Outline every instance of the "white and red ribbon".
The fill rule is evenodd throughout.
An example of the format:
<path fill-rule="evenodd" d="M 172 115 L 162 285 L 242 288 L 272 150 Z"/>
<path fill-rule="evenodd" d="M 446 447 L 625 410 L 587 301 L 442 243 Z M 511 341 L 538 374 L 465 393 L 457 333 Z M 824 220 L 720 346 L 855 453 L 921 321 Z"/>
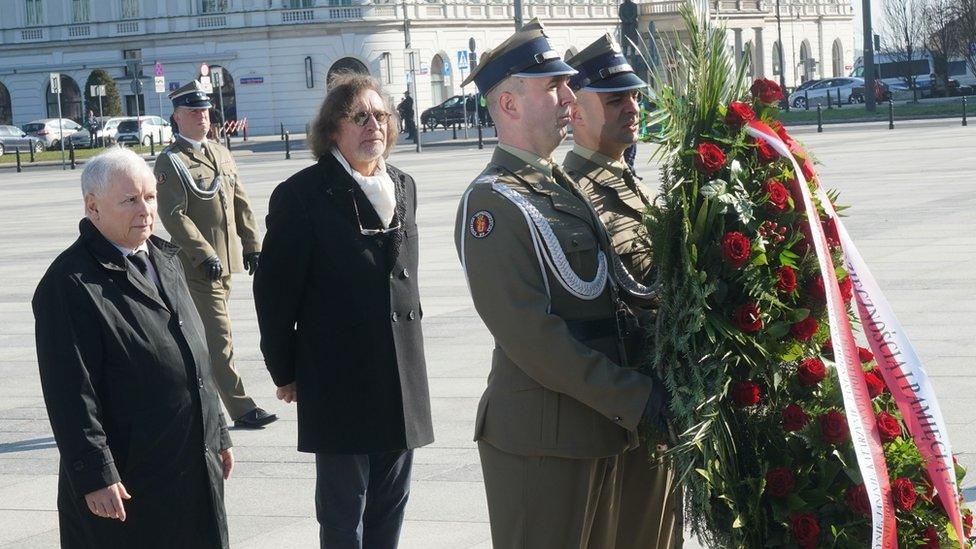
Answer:
<path fill-rule="evenodd" d="M 815 251 L 824 285 L 829 324 L 836 366 L 852 440 L 860 471 L 871 503 L 872 521 L 872 549 L 893 549 L 897 547 L 896 526 L 888 472 L 875 416 L 864 378 L 858 353 L 846 307 L 841 295 L 827 240 L 802 170 L 789 146 L 767 125 L 754 120 L 744 128 L 748 135 L 765 141 L 782 156 L 790 160 L 795 170 L 794 200 L 805 210 L 811 243 Z"/>

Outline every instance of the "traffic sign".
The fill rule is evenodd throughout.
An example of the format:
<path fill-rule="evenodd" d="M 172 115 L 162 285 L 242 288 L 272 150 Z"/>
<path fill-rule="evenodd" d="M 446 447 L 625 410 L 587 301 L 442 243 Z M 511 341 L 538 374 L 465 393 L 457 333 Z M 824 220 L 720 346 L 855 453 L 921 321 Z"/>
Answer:
<path fill-rule="evenodd" d="M 154 65 L 154 76 L 157 77 L 162 77 L 164 76 L 164 72 L 162 64 L 158 62 L 157 61 Z"/>
<path fill-rule="evenodd" d="M 209 67 L 207 63 L 202 63 L 200 67 L 200 76 L 205 77 L 209 75 L 210 71 Z"/>
<path fill-rule="evenodd" d="M 141 95 L 143 92 L 143 85 L 141 80 L 137 79 L 133 79 L 130 83 L 130 88 L 131 92 L 135 95 Z"/>
<path fill-rule="evenodd" d="M 61 92 L 60 73 L 49 73 L 50 83 L 50 92 L 53 94 L 60 94 Z"/>
<path fill-rule="evenodd" d="M 102 97 L 106 96 L 106 85 L 91 85 L 90 88 L 90 97 Z"/>
<path fill-rule="evenodd" d="M 210 74 L 210 79 L 213 86 L 218 88 L 224 86 L 223 75 L 223 70 L 222 69 L 214 71 Z"/>
<path fill-rule="evenodd" d="M 469 68 L 468 61 L 468 52 L 463 50 L 458 50 L 456 53 L 457 61 L 457 65 L 460 70 L 466 70 Z"/>
<path fill-rule="evenodd" d="M 155 93 L 164 93 L 166 89 L 166 84 L 164 76 L 154 76 Z"/>

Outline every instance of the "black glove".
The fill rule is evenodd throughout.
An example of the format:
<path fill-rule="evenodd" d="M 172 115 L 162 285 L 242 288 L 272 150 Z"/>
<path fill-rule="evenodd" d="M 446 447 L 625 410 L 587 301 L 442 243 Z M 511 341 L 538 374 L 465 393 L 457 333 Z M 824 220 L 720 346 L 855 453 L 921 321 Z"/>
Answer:
<path fill-rule="evenodd" d="M 201 268 L 206 276 L 213 281 L 220 279 L 223 273 L 223 268 L 218 256 L 212 256 L 204 261 L 201 265 Z"/>
<path fill-rule="evenodd" d="M 244 255 L 243 260 L 244 266 L 247 271 L 249 275 L 254 275 L 258 267 L 259 262 L 260 252 L 252 252 Z"/>

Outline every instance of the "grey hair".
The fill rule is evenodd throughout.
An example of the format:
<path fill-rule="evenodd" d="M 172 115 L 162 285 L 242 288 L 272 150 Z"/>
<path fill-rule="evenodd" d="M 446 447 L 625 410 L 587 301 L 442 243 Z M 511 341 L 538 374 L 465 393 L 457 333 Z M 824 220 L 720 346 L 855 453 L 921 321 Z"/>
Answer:
<path fill-rule="evenodd" d="M 105 191 L 112 179 L 119 176 L 129 176 L 134 177 L 143 176 L 155 179 L 153 172 L 145 161 L 137 154 L 129 149 L 121 147 L 113 147 L 85 162 L 85 167 L 81 175 L 81 189 L 84 197 L 90 194 L 98 195 Z"/>

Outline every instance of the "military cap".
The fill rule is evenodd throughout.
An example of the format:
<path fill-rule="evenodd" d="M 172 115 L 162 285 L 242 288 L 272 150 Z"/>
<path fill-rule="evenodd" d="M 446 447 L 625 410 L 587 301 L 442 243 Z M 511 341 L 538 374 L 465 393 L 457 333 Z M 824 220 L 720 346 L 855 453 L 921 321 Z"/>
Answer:
<path fill-rule="evenodd" d="M 565 63 L 549 43 L 542 24 L 538 19 L 534 19 L 497 47 L 484 54 L 480 62 L 464 81 L 462 87 L 473 81 L 481 93 L 485 94 L 509 76 L 528 77 L 570 76 L 577 72 Z"/>
<path fill-rule="evenodd" d="M 167 95 L 172 102 L 174 109 L 178 107 L 184 107 L 192 109 L 209 109 L 213 107 L 208 95 L 204 90 L 199 81 L 194 80 Z"/>
<path fill-rule="evenodd" d="M 570 80 L 569 86 L 575 91 L 583 90 L 598 92 L 617 92 L 642 88 L 648 85 L 635 74 L 633 69 L 621 52 L 621 48 L 608 33 L 566 61 L 571 67 L 578 71 Z"/>

